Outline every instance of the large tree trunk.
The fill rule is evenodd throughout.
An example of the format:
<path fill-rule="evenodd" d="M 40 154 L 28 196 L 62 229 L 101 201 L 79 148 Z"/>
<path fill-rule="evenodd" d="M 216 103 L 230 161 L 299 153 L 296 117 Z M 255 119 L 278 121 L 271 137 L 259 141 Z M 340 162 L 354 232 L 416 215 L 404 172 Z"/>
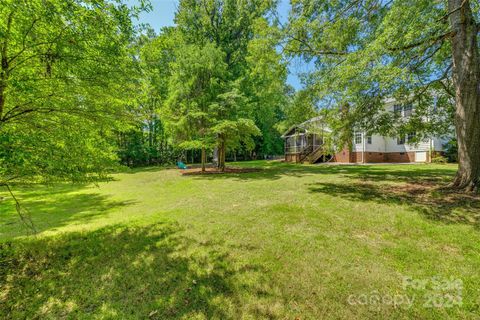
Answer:
<path fill-rule="evenodd" d="M 461 0 L 449 0 L 450 23 L 453 32 L 451 41 L 453 62 L 453 78 L 456 94 L 455 92 L 456 109 L 455 122 L 458 145 L 458 154 L 459 168 L 453 183 L 453 187 L 467 191 L 478 191 L 480 183 L 480 60 L 477 36 L 478 27 L 474 19 L 469 1 Z"/>
<path fill-rule="evenodd" d="M 14 11 L 11 11 L 8 16 L 7 21 L 7 26 L 3 36 L 3 40 L 1 44 L 0 53 L 0 113 L 0 128 L 1 126 L 1 122 L 5 108 L 5 92 L 7 87 L 7 83 L 9 71 L 9 67 L 8 48 L 9 40 L 12 24 L 13 19 Z"/>
<path fill-rule="evenodd" d="M 223 172 L 224 170 L 225 172 L 225 160 L 226 148 L 225 137 L 222 135 L 219 136 L 218 155 L 218 169 Z"/>

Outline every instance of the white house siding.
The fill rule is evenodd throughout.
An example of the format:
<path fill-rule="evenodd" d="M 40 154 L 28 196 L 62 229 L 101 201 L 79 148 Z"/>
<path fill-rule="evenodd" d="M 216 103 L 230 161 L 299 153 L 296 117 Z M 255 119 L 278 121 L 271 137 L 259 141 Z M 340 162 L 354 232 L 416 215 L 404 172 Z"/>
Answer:
<path fill-rule="evenodd" d="M 377 135 L 372 135 L 372 143 L 370 144 L 368 144 L 367 137 L 365 137 L 365 151 L 370 152 L 381 152 L 381 153 L 385 152 L 386 148 L 385 145 L 385 141 L 384 137 Z"/>
<path fill-rule="evenodd" d="M 387 137 L 385 138 L 386 142 L 386 151 L 384 152 L 403 152 L 424 151 L 429 151 L 430 149 L 430 139 L 425 140 L 420 142 L 416 144 L 410 144 L 406 140 L 405 144 L 401 145 L 397 144 L 397 138 L 393 138 Z"/>
<path fill-rule="evenodd" d="M 409 144 L 407 140 L 404 145 L 397 145 L 397 138 L 385 137 L 378 135 L 372 135 L 372 144 L 368 144 L 365 135 L 365 151 L 363 148 L 363 142 L 358 144 L 353 144 L 353 152 L 360 152 L 364 151 L 369 152 L 379 152 L 381 153 L 398 152 L 430 151 L 430 139 L 425 140 L 420 142 L 416 144 Z M 435 150 L 439 151 L 442 150 L 436 147 Z M 437 144 L 441 144 L 439 141 Z"/>
<path fill-rule="evenodd" d="M 364 136 L 365 142 L 365 151 L 368 152 L 386 152 L 385 149 L 385 138 L 379 135 L 372 135 L 372 143 L 368 144 L 367 140 L 367 136 Z M 357 152 L 362 152 L 364 147 L 363 146 L 363 141 L 362 139 L 362 143 L 356 144 L 355 143 L 355 139 L 352 150 L 352 151 Z"/>

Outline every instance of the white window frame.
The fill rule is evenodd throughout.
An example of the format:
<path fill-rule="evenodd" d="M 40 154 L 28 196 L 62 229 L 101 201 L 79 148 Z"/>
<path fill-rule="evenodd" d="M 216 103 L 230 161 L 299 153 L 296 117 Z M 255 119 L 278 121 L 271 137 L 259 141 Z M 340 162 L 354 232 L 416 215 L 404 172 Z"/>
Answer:
<path fill-rule="evenodd" d="M 362 142 L 362 133 L 355 133 L 354 138 L 355 145 L 356 144 L 361 144 Z"/>

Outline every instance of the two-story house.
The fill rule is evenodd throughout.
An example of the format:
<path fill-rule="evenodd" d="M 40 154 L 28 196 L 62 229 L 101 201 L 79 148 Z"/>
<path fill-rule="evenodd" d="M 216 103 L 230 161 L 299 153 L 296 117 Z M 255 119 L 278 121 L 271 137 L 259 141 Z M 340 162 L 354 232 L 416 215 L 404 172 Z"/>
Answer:
<path fill-rule="evenodd" d="M 448 140 L 440 137 L 430 137 L 421 141 L 414 141 L 416 133 L 412 132 L 403 136 L 391 137 L 372 134 L 368 135 L 364 132 L 354 132 L 351 150 L 347 147 L 341 148 L 337 148 L 333 154 L 327 152 L 323 146 L 323 135 L 331 132 L 326 126 L 321 117 L 317 117 L 295 126 L 291 127 L 283 136 L 285 143 L 285 160 L 291 162 L 308 162 L 312 163 L 319 162 L 364 163 L 384 163 L 430 162 L 433 154 L 443 153 L 443 146 Z M 412 104 L 398 104 L 391 100 L 385 103 L 386 110 L 397 113 L 401 117 L 408 117 L 414 112 L 414 108 Z"/>

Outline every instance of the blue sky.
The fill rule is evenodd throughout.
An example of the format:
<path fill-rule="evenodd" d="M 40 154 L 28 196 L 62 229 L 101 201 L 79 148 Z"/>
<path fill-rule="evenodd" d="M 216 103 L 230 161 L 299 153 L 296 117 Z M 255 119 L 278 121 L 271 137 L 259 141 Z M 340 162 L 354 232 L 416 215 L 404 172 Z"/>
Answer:
<path fill-rule="evenodd" d="M 140 16 L 139 23 L 148 23 L 158 32 L 163 26 L 173 26 L 175 13 L 178 4 L 178 0 L 150 0 L 153 7 L 153 10 L 149 12 L 143 12 Z M 290 63 L 289 69 L 290 73 L 288 77 L 287 82 L 292 85 L 296 89 L 300 89 L 302 86 L 298 74 L 307 71 L 308 67 L 309 66 L 302 62 L 298 59 L 296 59 Z M 279 13 L 280 17 L 286 19 L 290 7 L 289 0 L 280 0 Z M 135 5 L 137 0 L 128 0 L 128 4 Z"/>

